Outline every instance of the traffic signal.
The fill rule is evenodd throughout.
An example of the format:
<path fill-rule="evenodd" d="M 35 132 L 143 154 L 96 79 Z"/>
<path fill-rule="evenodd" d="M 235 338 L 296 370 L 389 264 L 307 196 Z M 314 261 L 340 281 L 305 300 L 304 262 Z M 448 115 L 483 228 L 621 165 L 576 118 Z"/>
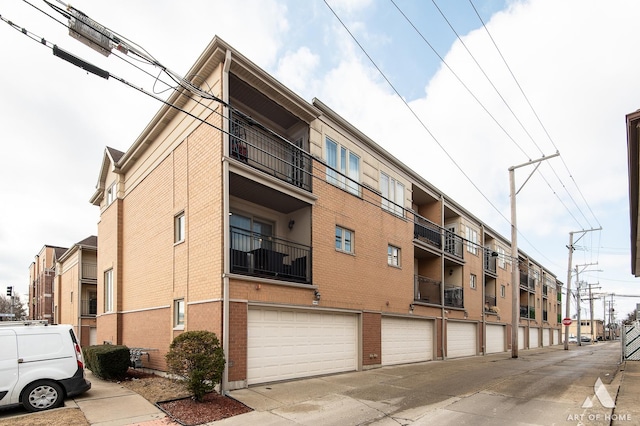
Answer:
<path fill-rule="evenodd" d="M 13 288 L 12 286 L 8 286 L 6 292 L 7 296 L 11 297 L 12 296 L 12 292 Z"/>

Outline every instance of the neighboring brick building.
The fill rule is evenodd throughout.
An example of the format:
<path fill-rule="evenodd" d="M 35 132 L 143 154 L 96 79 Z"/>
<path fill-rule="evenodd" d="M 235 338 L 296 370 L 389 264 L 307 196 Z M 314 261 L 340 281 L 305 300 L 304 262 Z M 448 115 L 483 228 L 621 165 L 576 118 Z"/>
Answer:
<path fill-rule="evenodd" d="M 560 282 L 537 262 L 520 252 L 521 283 L 512 289 L 510 243 L 319 101 L 309 104 L 221 40 L 215 37 L 188 73 L 210 92 L 204 98 L 181 89 L 167 100 L 192 115 L 164 105 L 125 154 L 107 147 L 92 202 L 100 208 L 98 260 L 98 292 L 97 341 L 150 349 L 143 366 L 164 370 L 164 356 L 173 337 L 185 330 L 210 329 L 221 337 L 228 359 L 224 386 L 229 389 L 257 383 L 396 364 L 507 351 L 510 347 L 511 291 L 521 291 L 521 348 L 560 343 Z"/>
<path fill-rule="evenodd" d="M 97 236 L 90 236 L 75 244 L 58 258 L 56 263 L 54 315 L 55 323 L 62 324 L 70 324 L 74 326 L 74 330 L 82 346 L 97 344 L 96 316 L 97 312 Z"/>
<path fill-rule="evenodd" d="M 46 320 L 50 323 L 54 323 L 54 288 L 55 268 L 56 258 L 62 255 L 68 249 L 61 247 L 44 245 L 29 267 L 29 318 L 33 320 Z"/>

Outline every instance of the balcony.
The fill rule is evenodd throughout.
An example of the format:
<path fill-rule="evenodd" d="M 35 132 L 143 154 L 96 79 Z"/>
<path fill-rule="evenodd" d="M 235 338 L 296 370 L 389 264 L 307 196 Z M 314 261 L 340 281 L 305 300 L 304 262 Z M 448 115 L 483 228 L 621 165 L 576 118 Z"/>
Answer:
<path fill-rule="evenodd" d="M 545 310 L 543 310 L 542 315 L 542 320 L 546 322 L 547 320 L 548 322 L 548 312 Z"/>
<path fill-rule="evenodd" d="M 493 313 L 497 313 L 496 297 L 495 296 L 485 295 L 484 300 L 485 300 L 485 304 L 484 308 L 485 312 Z"/>
<path fill-rule="evenodd" d="M 444 296 L 444 306 L 456 308 L 464 308 L 463 287 L 454 286 L 449 284 L 445 283 Z"/>
<path fill-rule="evenodd" d="M 312 164 L 311 156 L 300 147 L 273 132 L 242 113 L 235 111 L 229 120 L 229 155 L 234 158 L 254 168 L 262 171 L 278 179 L 296 186 L 306 191 L 312 192 L 312 174 L 311 170 Z"/>
<path fill-rule="evenodd" d="M 432 304 L 441 305 L 441 282 L 430 278 L 418 275 L 414 275 L 414 297 L 416 301 L 419 301 Z"/>
<path fill-rule="evenodd" d="M 81 302 L 81 315 L 84 316 L 95 316 L 97 313 L 97 299 L 82 299 Z"/>
<path fill-rule="evenodd" d="M 249 231 L 241 228 L 231 227 L 230 272 L 238 274 L 277 279 L 281 280 L 307 284 L 311 284 L 311 247 L 282 239 Z"/>
<path fill-rule="evenodd" d="M 532 306 L 522 306 L 521 304 L 520 309 L 520 318 L 529 319 L 535 319 L 535 308 Z"/>
<path fill-rule="evenodd" d="M 98 264 L 94 263 L 83 262 L 82 265 L 82 279 L 91 279 L 96 280 L 97 278 L 97 265 Z"/>
<path fill-rule="evenodd" d="M 438 248 L 442 247 L 442 237 L 440 228 L 426 219 L 416 215 L 414 223 L 414 238 L 421 241 L 434 246 Z"/>
<path fill-rule="evenodd" d="M 498 253 L 488 248 L 485 248 L 484 253 L 484 266 L 485 272 L 488 272 L 496 276 L 497 270 L 497 259 Z"/>
<path fill-rule="evenodd" d="M 548 297 L 548 287 L 545 283 L 543 286 L 543 297 L 546 298 Z"/>

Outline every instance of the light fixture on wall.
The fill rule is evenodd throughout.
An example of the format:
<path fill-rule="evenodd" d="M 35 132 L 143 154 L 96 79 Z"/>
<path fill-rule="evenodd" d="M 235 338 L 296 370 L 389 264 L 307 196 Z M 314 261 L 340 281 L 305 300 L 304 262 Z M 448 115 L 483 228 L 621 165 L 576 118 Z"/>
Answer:
<path fill-rule="evenodd" d="M 450 269 L 449 272 L 450 277 L 453 273 L 453 269 Z"/>
<path fill-rule="evenodd" d="M 291 231 L 294 226 L 295 222 L 295 220 L 291 219 L 288 224 L 288 227 Z"/>
<path fill-rule="evenodd" d="M 410 313 L 413 313 L 414 309 L 414 305 L 412 302 L 409 306 L 409 309 Z"/>
<path fill-rule="evenodd" d="M 320 300 L 321 296 L 320 292 L 318 290 L 314 290 L 314 296 L 315 300 Z"/>

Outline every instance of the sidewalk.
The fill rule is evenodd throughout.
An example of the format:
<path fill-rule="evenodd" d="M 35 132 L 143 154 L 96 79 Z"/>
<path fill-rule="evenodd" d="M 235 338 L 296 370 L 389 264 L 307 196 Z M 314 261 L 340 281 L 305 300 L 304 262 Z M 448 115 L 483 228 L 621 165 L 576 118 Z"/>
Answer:
<path fill-rule="evenodd" d="M 166 416 L 163 412 L 140 395 L 119 384 L 102 380 L 94 376 L 90 370 L 85 370 L 87 379 L 91 381 L 92 386 L 89 391 L 73 399 L 91 425 L 104 426 L 118 426 L 144 423 L 147 426 L 165 424 L 169 423 L 161 421 Z M 67 400 L 66 403 L 68 407 L 71 401 Z M 159 421 L 153 423 L 149 421 Z"/>
<path fill-rule="evenodd" d="M 621 380 L 613 412 L 611 425 L 620 425 L 639 424 L 640 420 L 640 403 L 637 396 L 640 395 L 640 361 L 624 361 L 620 368 Z"/>

